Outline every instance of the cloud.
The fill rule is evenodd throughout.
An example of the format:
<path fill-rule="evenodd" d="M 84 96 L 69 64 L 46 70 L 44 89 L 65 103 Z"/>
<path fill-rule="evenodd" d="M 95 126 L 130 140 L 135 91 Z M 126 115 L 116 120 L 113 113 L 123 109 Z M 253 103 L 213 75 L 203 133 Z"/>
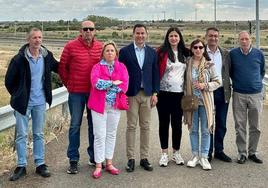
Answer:
<path fill-rule="evenodd" d="M 91 14 L 99 15 L 121 19 L 127 19 L 134 20 L 138 19 L 142 20 L 163 19 L 164 15 L 166 19 L 174 19 L 193 20 L 196 10 L 198 15 L 198 20 L 213 20 L 214 16 L 214 0 L 209 0 L 205 1 L 201 0 L 141 0 L 100 0 L 96 1 L 82 0 L 77 1 L 71 0 L 48 0 L 44 1 L 38 0 L 33 1 L 31 0 L 0 0 L 0 20 L 4 21 L 7 20 L 58 20 L 62 19 L 67 20 L 71 20 L 74 18 L 81 20 Z M 236 0 L 232 1 L 228 0 L 216 0 L 217 8 L 217 18 L 221 20 L 247 20 L 255 18 L 255 1 L 251 0 Z M 268 19 L 267 11 L 268 5 L 268 0 L 260 0 L 260 19 Z"/>

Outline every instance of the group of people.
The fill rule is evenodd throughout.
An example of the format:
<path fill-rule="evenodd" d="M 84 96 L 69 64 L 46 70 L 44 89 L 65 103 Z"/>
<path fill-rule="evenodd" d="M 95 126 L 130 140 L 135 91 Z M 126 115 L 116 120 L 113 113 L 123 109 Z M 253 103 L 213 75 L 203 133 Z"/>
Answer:
<path fill-rule="evenodd" d="M 127 172 L 133 172 L 135 168 L 135 150 L 136 128 L 140 126 L 140 166 L 148 171 L 152 171 L 153 167 L 149 160 L 149 140 L 152 108 L 156 106 L 159 119 L 159 134 L 161 150 L 159 165 L 165 167 L 169 164 L 169 157 L 168 147 L 169 139 L 169 124 L 172 128 L 172 160 L 179 165 L 184 165 L 184 160 L 180 152 L 183 122 L 188 126 L 192 153 L 192 157 L 187 163 L 187 167 L 194 167 L 199 163 L 205 171 L 211 169 L 210 162 L 214 151 L 214 158 L 227 162 L 232 162 L 231 158 L 224 153 L 224 137 L 226 133 L 226 121 L 232 86 L 233 94 L 233 110 L 236 134 L 236 142 L 238 150 L 238 163 L 242 164 L 246 162 L 247 158 L 257 163 L 263 163 L 257 156 L 257 147 L 260 135 L 260 117 L 263 103 L 262 82 L 265 72 L 265 61 L 262 52 L 251 45 L 251 39 L 249 33 L 245 31 L 240 32 L 238 36 L 240 47 L 233 49 L 229 52 L 219 46 L 219 31 L 216 27 L 207 28 L 205 36 L 206 44 L 200 39 L 196 39 L 190 44 L 190 48 L 186 47 L 181 31 L 176 27 L 170 27 L 166 34 L 163 44 L 156 50 L 145 43 L 148 35 L 146 26 L 142 24 L 136 24 L 133 28 L 133 42 L 119 51 L 113 41 L 102 43 L 95 38 L 95 24 L 91 21 L 82 21 L 79 36 L 65 45 L 59 62 L 54 58 L 52 53 L 42 45 L 42 32 L 36 28 L 32 28 L 27 35 L 28 43 L 23 46 L 10 62 L 5 79 L 5 85 L 11 96 L 11 106 L 15 109 L 16 127 L 17 166 L 10 178 L 13 182 L 26 174 L 27 158 L 27 148 L 28 123 L 31 115 L 32 121 L 33 143 L 33 155 L 37 173 L 43 177 L 50 177 L 50 173 L 44 159 L 44 136 L 43 131 L 45 119 L 46 102 L 50 105 L 52 100 L 51 83 L 51 71 L 58 72 L 62 82 L 69 92 L 68 102 L 70 113 L 69 143 L 67 151 L 69 161 L 68 174 L 77 174 L 78 170 L 81 122 L 85 108 L 87 112 L 88 136 L 89 146 L 87 150 L 89 157 L 88 164 L 96 166 L 91 176 L 96 179 L 101 177 L 103 168 L 112 175 L 117 175 L 121 172 L 113 164 L 113 158 L 116 139 L 116 134 L 121 112 L 118 106 L 118 97 L 124 93 L 128 96 L 126 139 Z M 181 101 L 184 95 L 196 96 L 198 100 L 198 108 L 193 111 L 184 111 L 181 107 Z M 249 127 L 249 138 L 247 150 L 247 120 Z"/>

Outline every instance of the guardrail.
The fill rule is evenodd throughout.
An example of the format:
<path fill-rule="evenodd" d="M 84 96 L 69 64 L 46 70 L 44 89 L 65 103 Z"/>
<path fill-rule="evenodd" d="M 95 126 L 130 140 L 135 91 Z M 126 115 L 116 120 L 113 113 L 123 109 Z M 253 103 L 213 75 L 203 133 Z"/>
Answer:
<path fill-rule="evenodd" d="M 61 87 L 56 89 L 55 88 L 52 92 L 53 98 L 50 108 L 49 108 L 47 104 L 47 110 L 49 110 L 49 109 L 57 106 L 62 105 L 62 113 L 64 116 L 68 116 L 69 111 L 68 110 L 67 99 L 68 101 L 68 93 L 66 88 L 65 87 Z M 6 129 L 13 127 L 15 124 L 16 123 L 14 115 L 14 109 L 9 105 L 5 106 L 0 108 L 0 132 Z"/>
<path fill-rule="evenodd" d="M 66 88 L 65 87 L 61 87 L 61 88 L 54 89 L 52 92 L 53 98 L 52 104 L 50 108 L 56 107 L 57 106 L 62 105 L 62 113 L 64 116 L 68 116 L 69 111 L 68 110 L 67 99 L 68 101 L 68 93 Z M 15 124 L 14 110 L 12 109 L 10 105 L 6 105 L 8 106 L 1 107 L 0 110 L 0 132 L 6 129 L 13 127 Z M 268 87 L 268 74 L 266 74 L 263 80 L 264 85 L 267 87 Z M 49 110 L 48 106 L 47 105 L 47 110 Z"/>
<path fill-rule="evenodd" d="M 268 86 L 268 75 L 267 73 L 264 77 L 263 81 L 264 85 Z"/>

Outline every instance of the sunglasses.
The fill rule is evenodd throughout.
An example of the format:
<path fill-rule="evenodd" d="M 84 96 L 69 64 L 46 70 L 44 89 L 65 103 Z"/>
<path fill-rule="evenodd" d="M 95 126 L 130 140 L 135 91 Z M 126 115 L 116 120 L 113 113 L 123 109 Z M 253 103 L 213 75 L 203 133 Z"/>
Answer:
<path fill-rule="evenodd" d="M 86 32 L 86 31 L 90 30 L 88 31 L 94 31 L 96 29 L 92 27 L 86 27 L 81 29 Z"/>
<path fill-rule="evenodd" d="M 203 46 L 194 46 L 193 49 L 195 49 L 195 50 L 199 48 L 201 50 L 205 47 Z"/>

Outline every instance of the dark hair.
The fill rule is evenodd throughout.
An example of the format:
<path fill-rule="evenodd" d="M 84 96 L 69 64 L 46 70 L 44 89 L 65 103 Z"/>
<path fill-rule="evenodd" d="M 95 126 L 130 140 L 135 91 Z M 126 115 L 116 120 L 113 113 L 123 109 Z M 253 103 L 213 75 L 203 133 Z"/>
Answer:
<path fill-rule="evenodd" d="M 138 28 L 143 27 L 145 30 L 147 34 L 147 29 L 145 25 L 143 24 L 135 24 L 133 28 L 133 33 L 135 33 L 135 29 Z"/>
<path fill-rule="evenodd" d="M 210 27 L 206 29 L 206 36 L 210 30 L 211 30 L 215 31 L 219 33 L 219 29 L 215 27 Z"/>
<path fill-rule="evenodd" d="M 159 61 L 160 63 L 166 53 L 168 53 L 168 58 L 173 62 L 175 62 L 175 58 L 174 53 L 169 42 L 169 34 L 173 31 L 174 31 L 179 34 L 180 40 L 177 46 L 178 56 L 178 60 L 183 63 L 185 63 L 185 57 L 188 57 L 190 54 L 190 50 L 187 48 L 186 47 L 184 42 L 183 37 L 179 28 L 175 27 L 170 27 L 167 31 L 167 32 L 165 36 L 164 43 L 160 46 L 159 50 L 160 58 L 159 56 L 160 61 Z"/>
<path fill-rule="evenodd" d="M 191 54 L 192 57 L 194 55 L 192 51 L 192 50 L 194 46 L 195 45 L 199 43 L 203 43 L 202 44 L 204 48 L 204 52 L 203 55 L 207 61 L 210 61 L 211 60 L 206 49 L 205 43 L 200 39 L 196 39 L 193 41 L 192 42 L 190 46 Z"/>

